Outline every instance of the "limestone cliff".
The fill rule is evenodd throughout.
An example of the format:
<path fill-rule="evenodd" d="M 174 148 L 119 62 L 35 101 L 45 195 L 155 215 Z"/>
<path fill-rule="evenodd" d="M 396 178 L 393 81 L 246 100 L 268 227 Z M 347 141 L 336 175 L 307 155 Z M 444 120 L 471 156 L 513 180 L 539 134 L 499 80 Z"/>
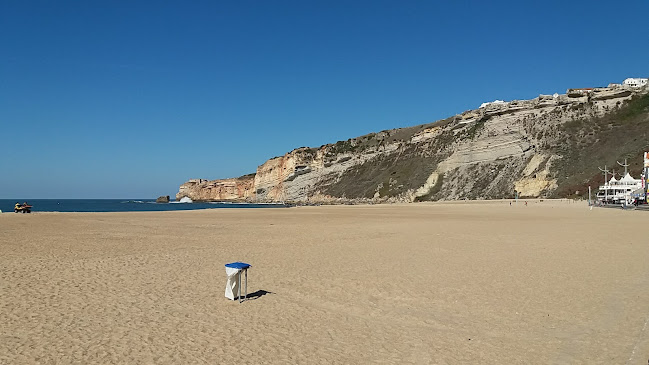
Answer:
<path fill-rule="evenodd" d="M 531 100 L 487 103 L 479 108 L 430 124 L 379 132 L 315 148 L 302 147 L 268 161 L 258 167 L 255 174 L 235 179 L 217 180 L 191 180 L 180 187 L 177 198 L 187 196 L 194 200 L 226 200 L 320 202 L 380 202 L 452 199 L 484 199 L 513 197 L 516 191 L 522 196 L 532 197 L 565 196 L 584 193 L 585 184 L 597 185 L 597 164 L 613 163 L 616 158 L 633 157 L 649 146 L 646 138 L 638 140 L 637 134 L 649 126 L 649 89 L 613 86 L 607 88 L 571 89 L 564 95 L 543 95 Z"/>
<path fill-rule="evenodd" d="M 254 174 L 236 178 L 216 180 L 192 179 L 180 186 L 179 191 L 176 195 L 176 201 L 184 197 L 188 197 L 194 201 L 251 201 L 254 197 Z"/>

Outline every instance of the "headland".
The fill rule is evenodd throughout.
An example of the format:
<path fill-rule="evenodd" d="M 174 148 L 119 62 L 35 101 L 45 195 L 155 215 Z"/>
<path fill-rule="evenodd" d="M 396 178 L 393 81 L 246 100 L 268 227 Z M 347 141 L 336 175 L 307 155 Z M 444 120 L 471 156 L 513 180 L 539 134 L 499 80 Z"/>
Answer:
<path fill-rule="evenodd" d="M 641 138 L 649 121 L 649 86 L 644 78 L 629 78 L 622 83 L 599 87 L 570 88 L 564 94 L 542 95 L 530 100 L 496 101 L 484 103 L 479 107 L 439 121 L 406 128 L 386 130 L 318 147 L 302 147 L 268 160 L 257 168 L 255 173 L 235 178 L 215 180 L 191 179 L 180 186 L 176 199 L 188 197 L 195 201 L 230 201 L 320 203 L 342 204 L 353 203 L 385 203 L 471 199 L 502 199 L 517 196 L 535 198 L 574 198 L 587 199 L 588 186 L 595 188 L 602 183 L 597 166 L 614 166 L 616 160 L 628 158 L 630 175 L 639 176 L 642 171 L 642 154 L 646 149 L 646 141 Z"/>

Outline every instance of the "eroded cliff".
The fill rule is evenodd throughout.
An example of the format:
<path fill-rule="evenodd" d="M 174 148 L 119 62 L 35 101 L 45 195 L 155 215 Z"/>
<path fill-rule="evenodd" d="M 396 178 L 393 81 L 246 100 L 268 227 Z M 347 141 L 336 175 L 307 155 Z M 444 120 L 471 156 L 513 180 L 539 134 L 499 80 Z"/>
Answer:
<path fill-rule="evenodd" d="M 176 197 L 187 196 L 194 200 L 229 200 L 303 202 L 404 202 L 427 200 L 509 198 L 518 192 L 520 196 L 537 197 L 580 194 L 577 189 L 597 178 L 596 166 L 617 158 L 632 157 L 648 147 L 646 138 L 636 143 L 620 143 L 626 138 L 630 139 L 649 123 L 649 90 L 615 86 L 606 88 L 569 90 L 565 95 L 543 95 L 531 100 L 489 103 L 478 109 L 465 112 L 438 122 L 412 127 L 379 132 L 315 148 L 302 147 L 268 161 L 258 167 L 255 174 L 234 179 L 216 180 L 192 180 L 182 185 Z M 596 154 L 602 161 L 583 155 L 583 151 L 609 150 L 610 154 Z M 578 167 L 572 161 L 579 160 Z"/>
<path fill-rule="evenodd" d="M 194 179 L 188 181 L 180 186 L 179 191 L 176 195 L 176 201 L 184 197 L 188 197 L 194 201 L 250 201 L 254 200 L 254 173 L 237 178 L 216 180 Z"/>

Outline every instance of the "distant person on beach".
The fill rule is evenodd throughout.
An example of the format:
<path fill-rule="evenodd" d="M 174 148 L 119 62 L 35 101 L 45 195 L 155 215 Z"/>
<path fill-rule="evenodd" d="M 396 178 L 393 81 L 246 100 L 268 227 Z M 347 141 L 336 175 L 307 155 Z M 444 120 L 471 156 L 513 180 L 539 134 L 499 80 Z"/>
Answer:
<path fill-rule="evenodd" d="M 15 206 L 15 210 L 16 212 L 20 210 L 21 208 L 21 204 L 18 202 L 16 202 Z"/>
<path fill-rule="evenodd" d="M 525 206 L 527 206 L 527 201 L 525 201 Z"/>

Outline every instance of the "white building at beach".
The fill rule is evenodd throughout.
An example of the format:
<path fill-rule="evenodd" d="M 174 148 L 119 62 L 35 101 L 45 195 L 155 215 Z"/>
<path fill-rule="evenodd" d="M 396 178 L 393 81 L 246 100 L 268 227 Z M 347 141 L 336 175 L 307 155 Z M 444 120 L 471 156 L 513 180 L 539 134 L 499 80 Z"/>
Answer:
<path fill-rule="evenodd" d="M 645 78 L 628 78 L 623 81 L 623 85 L 631 87 L 642 87 L 646 85 L 647 85 L 649 79 Z"/>
<path fill-rule="evenodd" d="M 620 204 L 630 204 L 641 195 L 643 183 L 641 179 L 635 179 L 628 172 L 625 176 L 618 180 L 614 176 L 604 185 L 600 186 L 597 195 L 598 200 L 603 203 Z"/>

